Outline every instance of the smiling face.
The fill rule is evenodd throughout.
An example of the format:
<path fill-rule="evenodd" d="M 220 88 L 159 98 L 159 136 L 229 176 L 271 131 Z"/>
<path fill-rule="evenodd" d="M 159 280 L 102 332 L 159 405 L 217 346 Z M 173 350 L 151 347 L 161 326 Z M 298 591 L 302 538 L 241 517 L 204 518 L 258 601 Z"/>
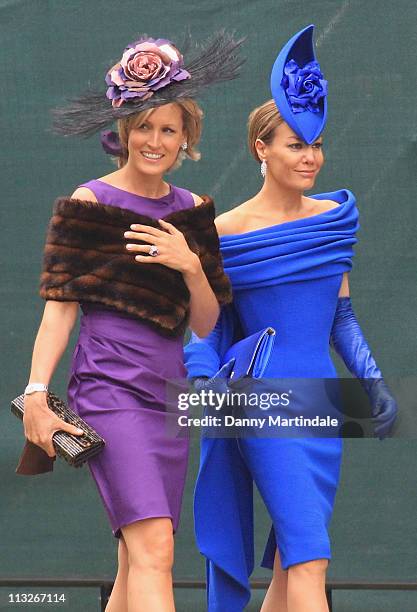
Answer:
<path fill-rule="evenodd" d="M 182 111 L 178 105 L 171 103 L 156 108 L 149 113 L 144 114 L 143 118 L 136 122 L 129 131 L 127 144 L 128 154 L 127 165 L 145 175 L 163 175 L 174 165 L 177 159 L 181 144 L 186 141 L 184 131 Z"/>
<path fill-rule="evenodd" d="M 312 145 L 307 144 L 283 121 L 274 130 L 273 137 L 268 145 L 258 138 L 255 144 L 259 159 L 267 161 L 267 174 L 279 184 L 286 188 L 304 191 L 312 188 L 316 178 L 324 162 L 322 147 L 322 140 L 320 136 Z"/>

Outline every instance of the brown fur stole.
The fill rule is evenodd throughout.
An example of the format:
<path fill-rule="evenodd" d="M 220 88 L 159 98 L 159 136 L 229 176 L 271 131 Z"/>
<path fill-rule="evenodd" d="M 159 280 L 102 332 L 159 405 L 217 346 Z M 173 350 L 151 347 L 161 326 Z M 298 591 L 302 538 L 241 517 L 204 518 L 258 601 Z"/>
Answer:
<path fill-rule="evenodd" d="M 148 323 L 162 334 L 168 336 L 177 336 L 184 333 L 188 320 L 190 295 L 181 273 L 159 264 L 138 263 L 125 247 L 127 243 L 124 233 L 135 223 L 161 228 L 156 219 L 114 206 L 62 197 L 56 200 L 48 228 L 40 286 L 40 297 L 51 300 L 89 302 L 101 304 L 109 308 L 132 315 Z M 208 196 L 203 196 L 203 203 L 198 206 L 171 213 L 163 218 L 183 233 L 191 250 L 198 254 L 205 274 L 220 304 L 230 303 L 232 297 L 230 283 L 223 270 L 218 237 L 214 222 L 215 211 L 213 202 Z"/>

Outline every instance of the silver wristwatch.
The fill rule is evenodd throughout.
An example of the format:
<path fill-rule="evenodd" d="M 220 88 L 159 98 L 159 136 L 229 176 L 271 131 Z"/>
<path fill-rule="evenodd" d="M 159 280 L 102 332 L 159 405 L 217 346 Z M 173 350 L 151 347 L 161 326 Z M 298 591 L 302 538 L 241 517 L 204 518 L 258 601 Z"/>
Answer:
<path fill-rule="evenodd" d="M 47 392 L 48 390 L 48 386 L 42 383 L 31 383 L 26 386 L 24 393 L 24 395 L 29 395 L 35 392 Z"/>

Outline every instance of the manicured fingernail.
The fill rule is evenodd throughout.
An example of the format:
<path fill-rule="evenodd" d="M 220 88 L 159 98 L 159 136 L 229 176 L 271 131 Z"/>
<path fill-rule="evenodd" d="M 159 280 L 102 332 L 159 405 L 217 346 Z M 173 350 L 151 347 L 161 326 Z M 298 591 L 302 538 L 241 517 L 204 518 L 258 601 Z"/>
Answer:
<path fill-rule="evenodd" d="M 131 249 L 135 246 L 132 244 L 127 244 L 126 247 L 127 249 Z"/>

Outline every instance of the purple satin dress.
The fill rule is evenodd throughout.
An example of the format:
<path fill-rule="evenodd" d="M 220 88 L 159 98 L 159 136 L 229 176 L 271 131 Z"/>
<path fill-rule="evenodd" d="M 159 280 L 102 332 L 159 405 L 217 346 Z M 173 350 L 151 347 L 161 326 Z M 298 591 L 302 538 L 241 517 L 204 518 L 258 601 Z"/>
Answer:
<path fill-rule="evenodd" d="M 138 319 L 92 304 L 81 304 L 82 314 L 78 341 L 74 351 L 69 379 L 68 396 L 69 405 L 106 440 L 106 445 L 100 454 L 89 461 L 89 466 L 109 517 L 113 533 L 118 538 L 121 534 L 120 528 L 138 520 L 155 517 L 168 517 L 172 519 L 173 529 L 177 530 L 187 469 L 189 445 L 188 439 L 174 437 L 167 425 L 165 380 L 185 378 L 186 372 L 183 362 L 183 337 L 166 338 Z M 162 218 L 172 212 L 195 206 L 191 192 L 172 186 L 168 196 L 156 199 L 142 197 L 112 186 L 98 179 L 82 184 L 93 192 L 100 203 L 119 207 L 156 218 Z"/>

